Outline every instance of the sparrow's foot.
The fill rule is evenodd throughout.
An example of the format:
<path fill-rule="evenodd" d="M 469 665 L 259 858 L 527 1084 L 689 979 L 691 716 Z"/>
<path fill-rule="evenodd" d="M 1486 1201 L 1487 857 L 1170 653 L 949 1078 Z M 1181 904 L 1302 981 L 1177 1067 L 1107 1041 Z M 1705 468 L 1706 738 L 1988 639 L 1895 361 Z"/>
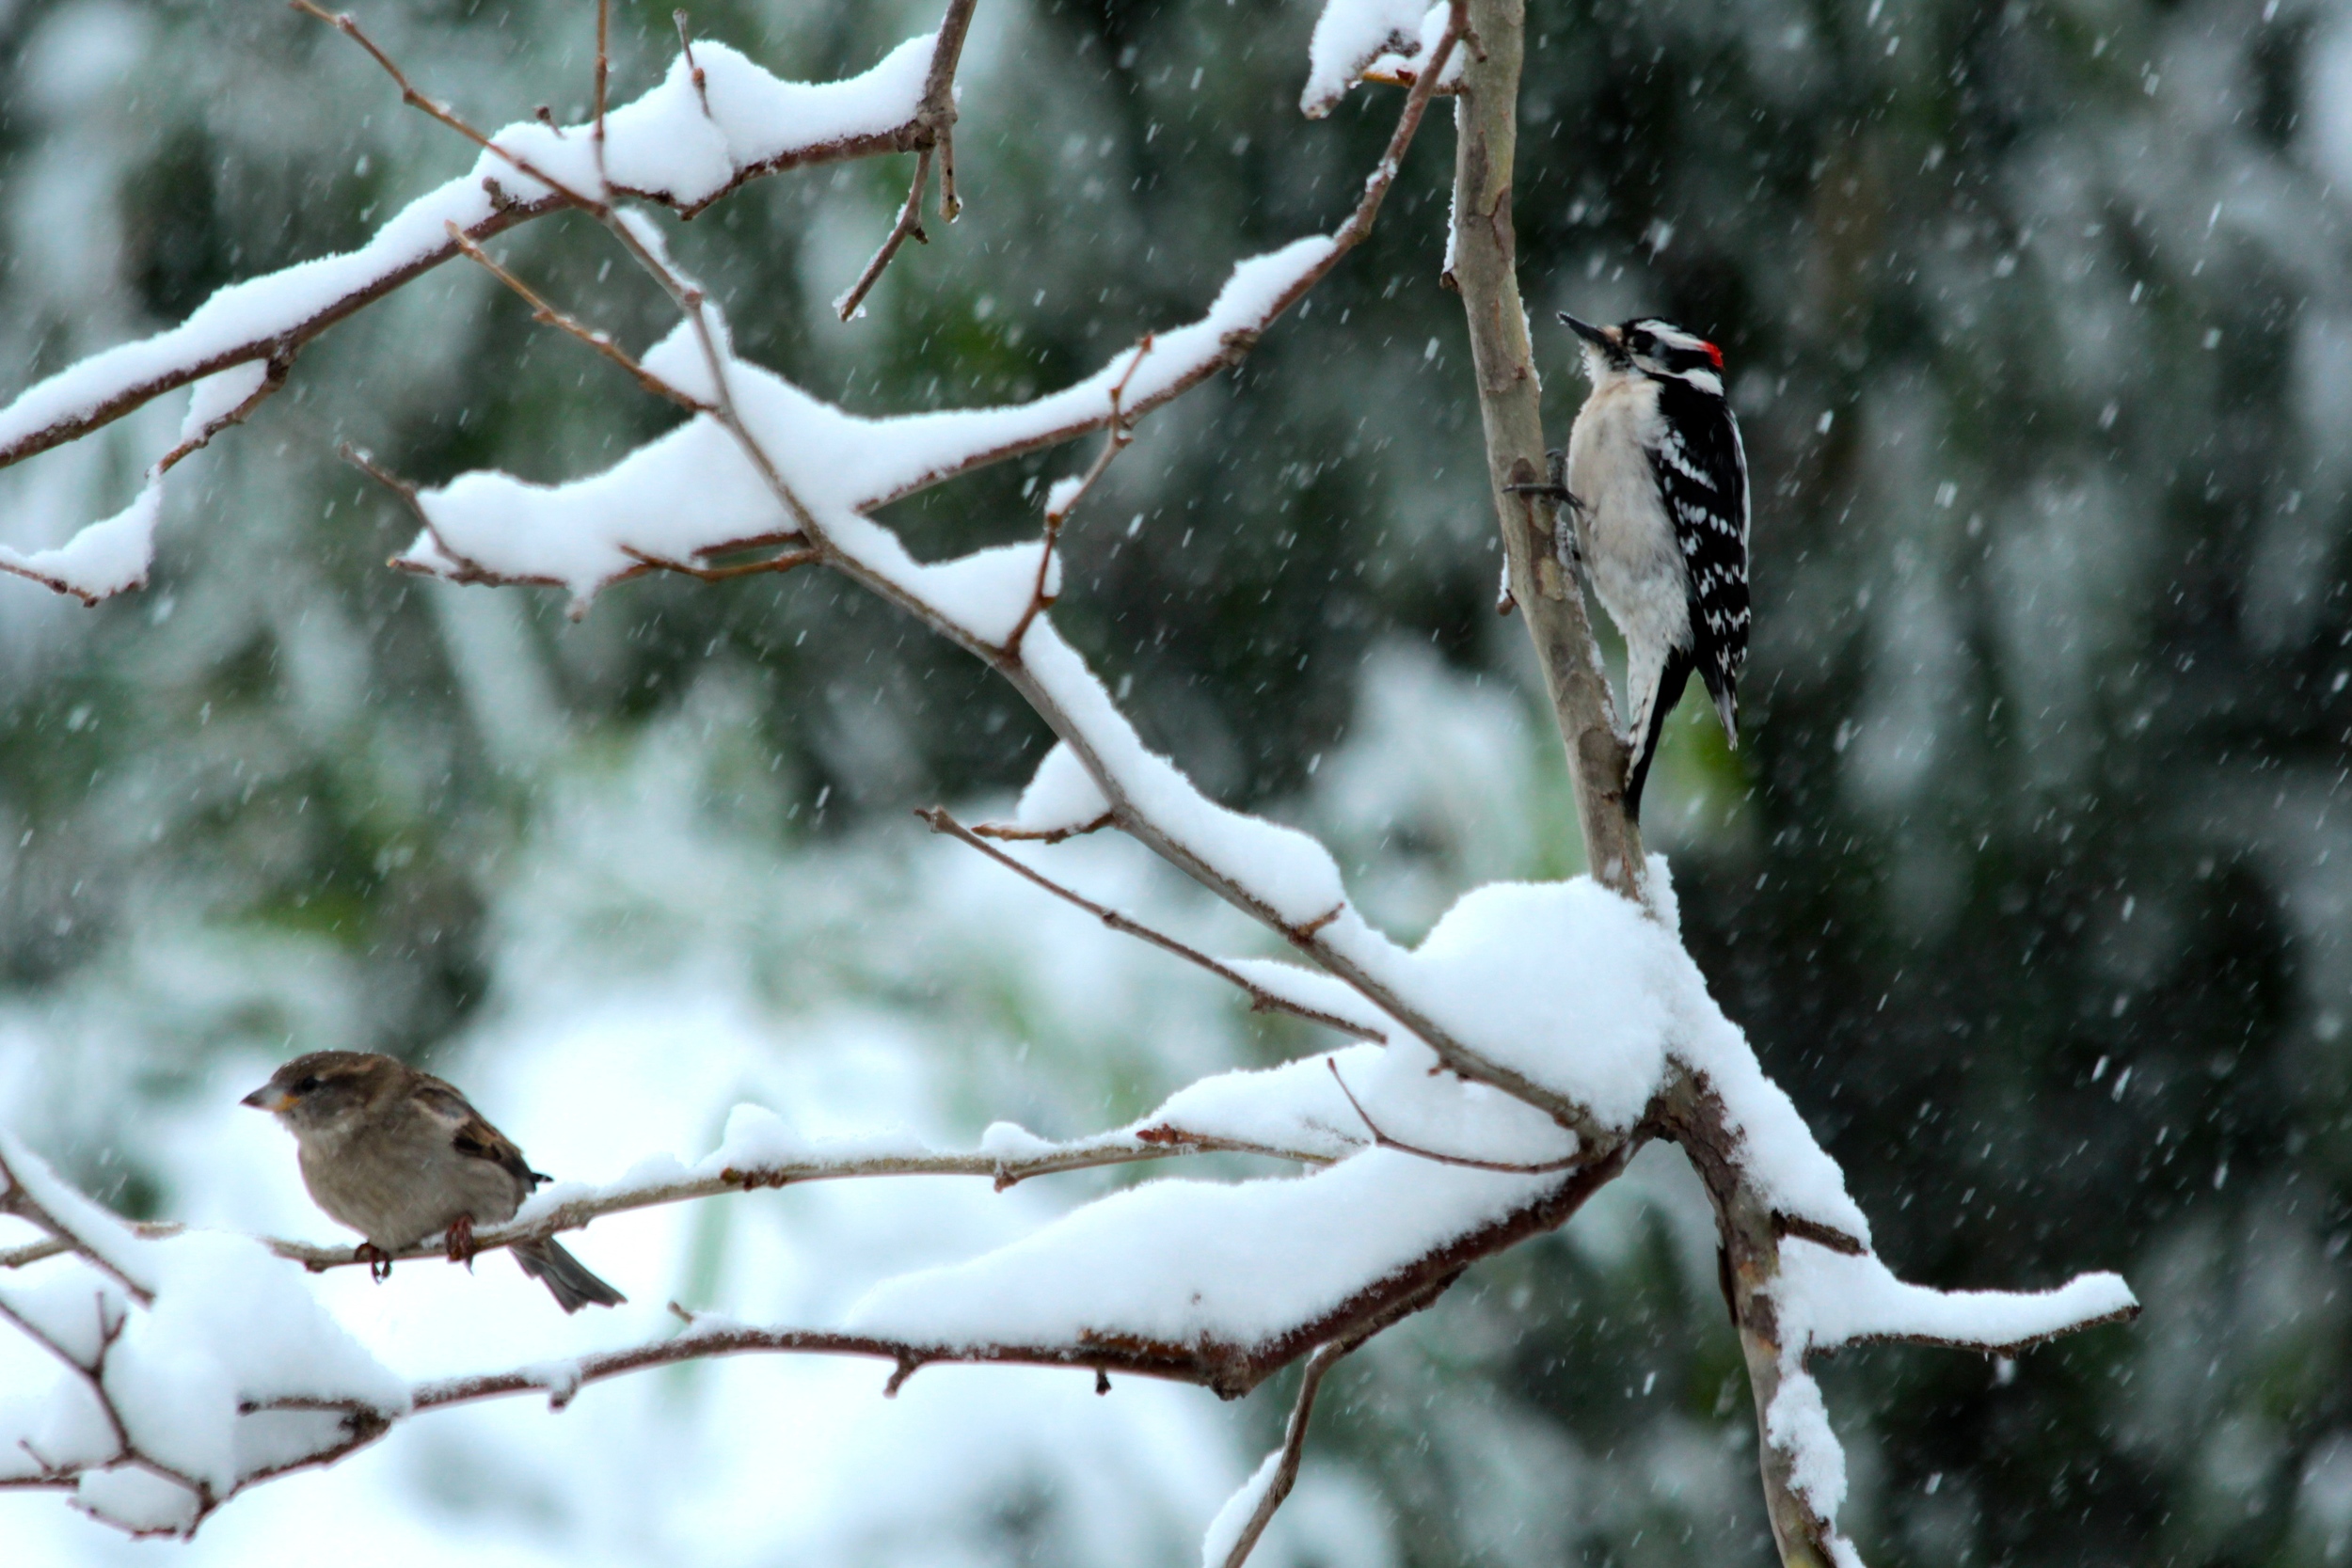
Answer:
<path fill-rule="evenodd" d="M 368 1264 L 371 1279 L 380 1284 L 389 1279 L 391 1272 L 393 1259 L 390 1254 L 370 1242 L 363 1242 L 354 1248 L 354 1260 Z"/>
<path fill-rule="evenodd" d="M 460 1215 L 448 1228 L 446 1235 L 446 1255 L 452 1263 L 465 1263 L 469 1270 L 477 1250 L 473 1240 L 473 1223 L 470 1215 Z"/>

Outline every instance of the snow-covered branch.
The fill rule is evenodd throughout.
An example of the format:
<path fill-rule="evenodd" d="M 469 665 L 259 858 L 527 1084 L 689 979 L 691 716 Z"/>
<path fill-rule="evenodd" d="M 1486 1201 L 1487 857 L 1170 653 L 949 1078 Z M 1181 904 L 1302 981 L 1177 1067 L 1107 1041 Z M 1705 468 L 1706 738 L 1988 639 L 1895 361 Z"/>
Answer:
<path fill-rule="evenodd" d="M 947 146 L 954 117 L 953 78 L 976 0 L 950 0 L 938 33 L 908 40 L 861 76 L 821 85 L 784 81 L 716 41 L 683 51 L 660 84 L 637 101 L 600 116 L 595 127 L 518 122 L 487 136 L 466 128 L 485 148 L 472 169 L 412 201 L 357 250 L 299 263 L 221 290 L 176 327 L 96 354 L 28 388 L 0 410 L 0 467 L 80 437 L 183 386 L 199 386 L 179 443 L 156 464 L 134 506 L 52 549 L 23 553 L 0 544 L 0 568 L 91 603 L 144 584 L 163 476 L 179 459 L 247 414 L 283 383 L 299 351 L 323 331 L 480 243 L 518 225 L 581 203 L 583 191 L 647 202 L 691 216 L 753 181 L 786 169 L 911 150 L 928 155 Z M 429 103 L 370 42 L 411 101 Z M 328 19 L 357 39 L 365 36 L 346 15 Z M 588 165 L 590 145 L 601 149 L 601 169 Z M 462 126 L 445 108 L 432 103 L 437 118 Z"/>

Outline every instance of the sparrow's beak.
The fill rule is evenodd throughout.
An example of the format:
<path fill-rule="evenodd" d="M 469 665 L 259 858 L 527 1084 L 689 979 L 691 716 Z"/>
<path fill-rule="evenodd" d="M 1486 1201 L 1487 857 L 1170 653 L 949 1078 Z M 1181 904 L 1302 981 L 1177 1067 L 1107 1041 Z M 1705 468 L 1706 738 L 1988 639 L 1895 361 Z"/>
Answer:
<path fill-rule="evenodd" d="M 1559 320 L 1589 343 L 1606 353 L 1613 352 L 1618 344 L 1615 329 L 1592 325 L 1564 311 L 1559 313 Z"/>
<path fill-rule="evenodd" d="M 268 1084 L 241 1099 L 240 1102 L 243 1106 L 265 1110 L 274 1114 L 283 1112 L 294 1102 L 294 1096 L 278 1091 Z"/>

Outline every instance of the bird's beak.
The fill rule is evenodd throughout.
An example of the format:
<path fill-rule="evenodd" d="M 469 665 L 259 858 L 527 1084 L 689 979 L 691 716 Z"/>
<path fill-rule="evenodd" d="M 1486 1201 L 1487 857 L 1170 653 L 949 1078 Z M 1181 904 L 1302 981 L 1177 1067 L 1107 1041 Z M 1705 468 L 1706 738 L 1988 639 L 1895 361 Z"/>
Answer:
<path fill-rule="evenodd" d="M 240 1102 L 244 1106 L 265 1110 L 274 1114 L 283 1112 L 294 1102 L 294 1096 L 277 1090 L 271 1085 L 265 1085 L 242 1099 Z"/>
<path fill-rule="evenodd" d="M 1559 320 L 1587 342 L 1605 353 L 1613 353 L 1617 346 L 1615 330 L 1590 325 L 1564 311 L 1559 313 Z"/>

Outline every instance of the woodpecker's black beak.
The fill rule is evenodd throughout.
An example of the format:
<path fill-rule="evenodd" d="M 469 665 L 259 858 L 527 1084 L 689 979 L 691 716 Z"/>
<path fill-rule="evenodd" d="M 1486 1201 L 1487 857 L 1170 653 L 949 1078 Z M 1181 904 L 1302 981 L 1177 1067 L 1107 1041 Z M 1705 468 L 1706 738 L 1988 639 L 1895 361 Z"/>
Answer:
<path fill-rule="evenodd" d="M 1565 326 L 1595 348 L 1616 348 L 1616 336 L 1591 322 L 1581 322 L 1565 310 L 1560 311 L 1560 325 Z"/>
<path fill-rule="evenodd" d="M 1564 311 L 1559 313 L 1559 320 L 1586 341 L 1605 353 L 1614 356 L 1618 348 L 1615 333 L 1612 330 L 1588 324 Z"/>

